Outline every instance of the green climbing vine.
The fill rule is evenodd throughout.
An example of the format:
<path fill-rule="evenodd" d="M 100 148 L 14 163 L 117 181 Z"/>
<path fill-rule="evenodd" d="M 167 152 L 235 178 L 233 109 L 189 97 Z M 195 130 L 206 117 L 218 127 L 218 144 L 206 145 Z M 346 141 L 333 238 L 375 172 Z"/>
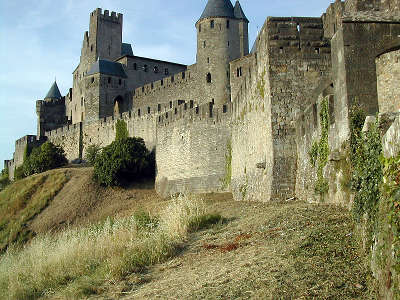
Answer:
<path fill-rule="evenodd" d="M 400 273 L 400 153 L 396 157 L 388 158 L 390 159 L 382 158 L 381 160 L 383 167 L 383 177 L 382 194 L 383 200 L 387 202 L 389 210 L 388 216 L 391 227 L 393 234 L 393 246 L 392 246 L 394 257 L 394 268 L 396 272 Z"/>
<path fill-rule="evenodd" d="M 315 184 L 314 189 L 317 194 L 323 195 L 328 192 L 329 188 L 328 182 L 325 178 L 323 172 L 326 165 L 328 161 L 329 153 L 329 144 L 328 140 L 329 134 L 329 105 L 328 98 L 325 98 L 321 103 L 320 117 L 321 131 L 320 139 L 318 141 L 314 141 L 311 148 L 309 154 L 312 165 L 317 167 L 317 179 Z"/>

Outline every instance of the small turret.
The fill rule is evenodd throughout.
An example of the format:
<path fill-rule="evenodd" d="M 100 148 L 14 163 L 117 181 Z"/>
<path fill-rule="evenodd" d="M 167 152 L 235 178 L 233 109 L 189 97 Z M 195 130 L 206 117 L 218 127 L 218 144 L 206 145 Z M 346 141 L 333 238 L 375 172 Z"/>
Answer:
<path fill-rule="evenodd" d="M 62 96 L 59 89 L 57 84 L 56 81 L 55 81 L 48 92 L 44 100 L 58 100 L 62 98 Z"/>
<path fill-rule="evenodd" d="M 248 25 L 249 21 L 244 13 L 240 4 L 238 0 L 235 2 L 234 13 L 235 18 L 239 20 L 239 25 L 240 45 L 240 50 L 241 56 L 245 56 L 249 54 L 249 50 L 248 31 Z"/>

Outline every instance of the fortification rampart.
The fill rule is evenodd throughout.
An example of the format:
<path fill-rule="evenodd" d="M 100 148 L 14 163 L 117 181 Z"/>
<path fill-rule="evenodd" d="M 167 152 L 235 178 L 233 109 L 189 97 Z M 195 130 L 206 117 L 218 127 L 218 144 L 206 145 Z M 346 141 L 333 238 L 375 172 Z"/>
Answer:
<path fill-rule="evenodd" d="M 295 196 L 295 189 L 297 161 L 294 122 L 299 112 L 307 106 L 313 98 L 313 91 L 320 81 L 330 76 L 331 61 L 329 40 L 324 38 L 322 18 L 268 18 L 257 38 L 257 48 L 252 62 L 250 58 L 240 59 L 231 63 L 231 74 L 241 68 L 246 72 L 238 86 L 234 81 L 233 85 L 237 93 L 233 101 L 232 166 L 232 190 L 236 199 L 287 199 Z M 255 72 L 247 72 L 248 67 Z"/>
<path fill-rule="evenodd" d="M 211 192 L 227 190 L 228 186 L 225 182 L 226 175 L 229 170 L 229 143 L 231 132 L 230 128 L 231 110 L 229 105 L 222 107 L 216 107 L 210 103 L 185 110 L 184 104 L 172 111 L 159 116 L 157 124 L 157 142 L 156 149 L 157 169 L 156 188 L 157 192 L 164 196 L 178 193 L 191 192 Z"/>
<path fill-rule="evenodd" d="M 394 50 L 381 55 L 376 59 L 377 73 L 377 83 L 378 95 L 379 111 L 382 113 L 400 111 L 400 50 Z M 392 88 L 397 87 L 399 88 Z"/>

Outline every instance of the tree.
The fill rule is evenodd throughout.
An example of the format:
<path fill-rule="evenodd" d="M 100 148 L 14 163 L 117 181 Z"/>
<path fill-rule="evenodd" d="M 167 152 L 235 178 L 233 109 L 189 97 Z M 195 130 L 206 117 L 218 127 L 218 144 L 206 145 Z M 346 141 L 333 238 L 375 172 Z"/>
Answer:
<path fill-rule="evenodd" d="M 94 178 L 99 183 L 106 186 L 120 186 L 129 181 L 145 176 L 146 170 L 150 164 L 148 160 L 150 156 L 150 154 L 146 147 L 143 138 L 123 138 L 115 141 L 108 146 L 103 148 L 102 152 L 96 158 L 94 166 Z"/>
<path fill-rule="evenodd" d="M 66 165 L 68 162 L 65 156 L 64 150 L 59 146 L 54 145 L 50 142 L 46 142 L 41 146 L 33 149 L 31 153 L 26 160 L 23 165 L 24 175 L 27 176 L 53 169 Z"/>

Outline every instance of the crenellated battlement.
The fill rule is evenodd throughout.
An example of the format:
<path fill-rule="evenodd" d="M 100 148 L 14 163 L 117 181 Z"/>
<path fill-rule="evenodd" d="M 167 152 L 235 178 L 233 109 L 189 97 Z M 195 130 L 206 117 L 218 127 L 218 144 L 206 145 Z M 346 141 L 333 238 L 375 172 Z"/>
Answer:
<path fill-rule="evenodd" d="M 138 99 L 146 96 L 151 95 L 163 89 L 173 89 L 177 88 L 177 86 L 181 85 L 185 85 L 189 82 L 194 80 L 193 72 L 191 70 L 187 70 L 164 78 L 160 80 L 155 81 L 145 85 L 134 90 L 134 99 Z"/>
<path fill-rule="evenodd" d="M 123 14 L 112 11 L 111 13 L 111 15 L 109 10 L 104 10 L 104 13 L 103 13 L 101 8 L 97 8 L 96 10 L 91 13 L 91 17 L 96 17 L 106 21 L 109 21 L 122 24 L 123 20 Z"/>
<path fill-rule="evenodd" d="M 215 123 L 224 122 L 230 120 L 232 111 L 232 107 L 231 103 L 220 106 L 215 105 L 212 103 L 206 103 L 190 108 L 190 103 L 182 102 L 171 110 L 159 115 L 157 118 L 157 126 L 167 126 L 177 121 L 182 120 L 187 120 L 188 122 L 201 121 L 199 120 L 207 121 Z"/>

